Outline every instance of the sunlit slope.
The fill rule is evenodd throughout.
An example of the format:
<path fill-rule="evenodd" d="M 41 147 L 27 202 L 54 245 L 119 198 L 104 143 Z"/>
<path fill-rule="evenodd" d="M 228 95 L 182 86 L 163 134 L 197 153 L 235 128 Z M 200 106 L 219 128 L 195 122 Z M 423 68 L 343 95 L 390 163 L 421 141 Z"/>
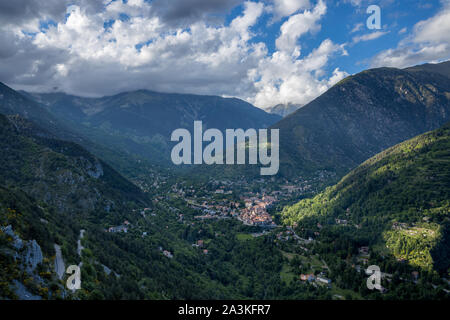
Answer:
<path fill-rule="evenodd" d="M 427 268 L 433 266 L 438 269 L 447 269 L 449 265 L 449 256 L 450 250 L 448 237 L 450 210 L 450 125 L 448 124 L 442 128 L 419 136 L 381 152 L 352 171 L 338 183 L 311 199 L 305 199 L 294 205 L 284 209 L 281 214 L 285 223 L 292 224 L 296 223 L 311 225 L 319 222 L 325 225 L 339 225 L 336 219 L 346 220 L 346 232 L 350 232 L 353 236 L 373 244 L 380 243 L 399 259 L 408 260 L 411 264 Z"/>

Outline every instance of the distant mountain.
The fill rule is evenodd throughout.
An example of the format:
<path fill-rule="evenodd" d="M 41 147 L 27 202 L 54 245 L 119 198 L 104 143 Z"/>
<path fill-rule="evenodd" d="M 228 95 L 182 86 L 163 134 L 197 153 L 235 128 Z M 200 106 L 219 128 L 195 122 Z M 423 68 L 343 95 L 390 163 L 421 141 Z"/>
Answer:
<path fill-rule="evenodd" d="M 398 260 L 406 260 L 413 266 L 427 269 L 432 268 L 446 272 L 450 265 L 450 123 L 442 128 L 419 136 L 388 149 L 366 161 L 342 179 L 339 183 L 313 198 L 303 200 L 292 206 L 285 208 L 281 214 L 285 222 L 289 224 L 299 223 L 299 228 L 306 226 L 315 227 L 319 222 L 322 227 L 321 233 L 330 228 L 341 236 L 345 235 L 369 246 L 377 245 L 381 254 L 389 252 Z"/>
<path fill-rule="evenodd" d="M 282 116 L 280 117 L 285 117 L 294 112 L 302 107 L 303 106 L 299 104 L 295 104 L 289 103 L 287 104 L 279 104 L 269 108 L 265 110 L 267 112 L 271 114 L 276 114 Z"/>
<path fill-rule="evenodd" d="M 377 153 L 387 148 L 424 132 L 438 128 L 450 119 L 450 79 L 439 73 L 419 70 L 402 70 L 391 68 L 379 68 L 365 71 L 344 79 L 315 100 L 283 119 L 272 127 L 280 129 L 280 155 L 281 169 L 285 174 L 310 172 L 325 169 L 343 174 Z"/>
<path fill-rule="evenodd" d="M 153 160 L 167 163 L 170 152 L 170 136 L 173 130 L 180 128 L 185 128 L 192 131 L 194 120 L 202 120 L 205 128 L 216 128 L 223 130 L 230 128 L 265 128 L 280 120 L 281 116 L 269 114 L 239 99 L 210 96 L 159 93 L 142 90 L 100 98 L 84 98 L 58 93 L 39 94 L 30 92 L 27 96 L 46 106 L 47 110 L 56 117 L 68 122 L 74 130 L 84 134 L 93 141 L 99 144 L 140 155 Z"/>
<path fill-rule="evenodd" d="M 117 136 L 111 136 L 102 132 L 100 129 L 86 127 L 80 124 L 78 120 L 66 119 L 55 115 L 50 112 L 47 107 L 36 101 L 29 95 L 23 92 L 20 93 L 1 83 L 0 84 L 0 114 L 11 116 L 19 116 L 30 121 L 33 125 L 33 130 L 37 130 L 34 134 L 55 139 L 74 142 L 82 146 L 92 153 L 104 160 L 115 168 L 123 173 L 136 172 L 136 163 L 144 164 L 144 158 L 137 156 L 133 156 L 126 150 L 141 150 L 140 145 L 125 137 Z M 149 154 L 156 158 L 159 154 L 158 150 L 153 149 L 148 145 Z M 150 167 L 151 163 L 145 163 L 146 169 Z M 108 143 L 111 139 L 114 143 Z M 90 136 L 96 138 L 91 140 Z"/>
<path fill-rule="evenodd" d="M 412 67 L 404 69 L 407 71 L 424 71 L 438 73 L 445 76 L 450 78 L 450 61 L 434 64 L 429 63 Z"/>
<path fill-rule="evenodd" d="M 7 115 L 19 115 L 23 118 L 31 121 L 42 128 L 45 128 L 45 133 L 57 136 L 61 139 L 79 142 L 83 142 L 83 138 L 80 136 L 74 133 L 62 122 L 54 116 L 42 105 L 41 105 L 32 99 L 21 94 L 0 82 L 0 114 Z"/>

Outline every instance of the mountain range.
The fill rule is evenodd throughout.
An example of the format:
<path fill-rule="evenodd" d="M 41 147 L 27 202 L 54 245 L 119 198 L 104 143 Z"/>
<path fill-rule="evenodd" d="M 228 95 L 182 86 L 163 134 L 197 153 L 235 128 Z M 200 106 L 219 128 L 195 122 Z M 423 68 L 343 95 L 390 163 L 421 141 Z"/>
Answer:
<path fill-rule="evenodd" d="M 285 104 L 279 104 L 272 107 L 266 109 L 265 111 L 269 112 L 268 113 L 280 115 L 280 116 L 285 117 L 294 112 L 302 107 L 302 105 L 298 104 L 289 103 Z"/>
<path fill-rule="evenodd" d="M 439 65 L 426 65 L 403 70 L 392 68 L 381 68 L 368 70 L 346 78 L 331 88 L 324 94 L 271 127 L 280 129 L 280 156 L 281 170 L 286 174 L 310 172 L 316 170 L 328 170 L 342 174 L 355 167 L 370 157 L 383 150 L 405 140 L 430 130 L 437 129 L 450 119 L 450 80 L 448 70 L 450 62 L 446 62 Z"/>
<path fill-rule="evenodd" d="M 39 116 L 61 122 L 80 137 L 111 150 L 120 150 L 126 154 L 139 156 L 164 166 L 170 165 L 170 133 L 177 128 L 192 129 L 194 120 L 202 120 L 205 128 L 216 128 L 223 130 L 230 128 L 263 128 L 270 126 L 280 130 L 280 162 L 281 174 L 285 176 L 304 175 L 324 170 L 336 173 L 340 176 L 377 153 L 400 142 L 430 130 L 436 129 L 450 119 L 450 96 L 449 61 L 438 65 L 428 64 L 405 69 L 385 68 L 371 69 L 349 77 L 340 82 L 316 99 L 281 119 L 279 115 L 269 114 L 239 99 L 229 99 L 211 96 L 157 93 L 143 90 L 99 98 L 84 98 L 58 93 L 39 94 L 22 92 L 22 98 L 45 109 Z M 270 112 L 286 113 L 299 106 L 292 104 L 275 106 Z M 15 110 L 28 117 L 30 110 Z M 94 153 L 97 148 L 82 144 Z"/>
<path fill-rule="evenodd" d="M 214 96 L 200 96 L 196 95 L 160 93 L 142 90 L 100 98 L 86 98 L 57 93 L 40 94 L 34 93 L 21 93 L 38 102 L 56 117 L 68 123 L 72 130 L 85 136 L 94 142 L 102 145 L 106 145 L 114 149 L 119 149 L 131 154 L 136 154 L 153 161 L 166 164 L 170 163 L 170 135 L 175 129 L 184 128 L 193 131 L 193 124 L 195 120 L 202 121 L 204 128 L 216 128 L 223 131 L 228 128 L 266 128 L 282 118 L 277 115 L 269 114 L 239 99 Z"/>
<path fill-rule="evenodd" d="M 149 175 L 140 158 L 167 164 L 170 132 L 177 128 L 191 128 L 194 120 L 202 120 L 207 128 L 280 128 L 281 170 L 285 177 L 312 174 L 320 169 L 333 172 L 344 179 L 315 197 L 284 208 L 278 215 L 283 223 L 294 226 L 307 237 L 312 229 L 321 234 L 323 250 L 331 252 L 338 241 L 353 244 L 349 250 L 346 246 L 339 254 L 344 261 L 360 245 L 376 246 L 377 254 L 411 262 L 414 267 L 444 272 L 449 266 L 448 230 L 449 196 L 449 139 L 450 95 L 449 62 L 438 65 L 426 65 L 405 69 L 383 68 L 368 70 L 342 80 L 323 95 L 284 118 L 269 114 L 241 100 L 216 97 L 157 93 L 144 90 L 100 98 L 83 98 L 59 93 L 43 94 L 18 92 L 0 83 L 0 164 L 0 298 L 23 298 L 31 293 L 37 297 L 57 298 L 72 297 L 62 284 L 57 267 L 62 261 L 83 266 L 83 289 L 76 296 L 81 299 L 133 299 L 280 298 L 312 298 L 322 293 L 305 291 L 298 284 L 286 285 L 279 275 L 285 270 L 284 258 L 271 236 L 241 242 L 242 234 L 256 231 L 233 219 L 213 223 L 197 221 L 194 217 L 195 210 L 175 197 L 167 177 L 157 176 L 154 181 L 164 180 L 158 198 L 152 198 L 152 183 L 145 192 L 130 181 L 136 172 Z M 191 243 L 208 238 L 208 251 L 197 250 Z M 220 172 L 216 172 L 208 178 L 220 179 Z M 115 230 L 128 230 L 132 231 L 115 234 Z M 185 225 L 188 216 L 193 222 Z M 125 176 L 119 172 L 134 172 Z"/>

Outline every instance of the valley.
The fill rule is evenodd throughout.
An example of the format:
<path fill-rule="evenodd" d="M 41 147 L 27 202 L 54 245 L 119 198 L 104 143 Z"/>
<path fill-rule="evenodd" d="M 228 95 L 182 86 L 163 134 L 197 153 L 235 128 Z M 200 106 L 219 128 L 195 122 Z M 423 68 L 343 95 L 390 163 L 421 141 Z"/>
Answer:
<path fill-rule="evenodd" d="M 101 98 L 84 98 L 59 94 L 20 93 L 2 85 L 0 103 L 1 166 L 0 179 L 0 298 L 15 299 L 299 299 L 349 300 L 354 299 L 449 299 L 449 249 L 450 177 L 449 158 L 450 82 L 445 74 L 432 72 L 428 66 L 412 70 L 388 69 L 384 68 L 365 71 L 341 81 L 317 99 L 281 119 L 236 99 L 139 91 Z M 280 132 L 280 174 L 272 177 L 253 174 L 251 166 L 176 166 L 167 161 L 170 148 L 169 136 L 173 128 L 189 126 L 195 118 L 202 119 L 205 128 L 278 128 Z M 74 291 L 66 289 L 64 269 L 70 265 L 81 266 L 81 289 Z M 382 291 L 367 289 L 365 268 L 377 264 L 382 270 Z"/>

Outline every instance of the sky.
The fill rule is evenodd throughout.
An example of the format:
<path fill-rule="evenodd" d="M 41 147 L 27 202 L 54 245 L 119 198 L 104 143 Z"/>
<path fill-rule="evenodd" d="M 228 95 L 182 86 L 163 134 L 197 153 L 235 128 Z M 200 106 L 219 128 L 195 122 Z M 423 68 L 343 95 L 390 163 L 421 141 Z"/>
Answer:
<path fill-rule="evenodd" d="M 444 61 L 450 59 L 450 0 L 344 0 L 338 1 L 320 0 L 116 0 L 0 0 L 0 81 L 16 89 L 38 92 L 63 92 L 79 96 L 96 97 L 143 89 L 164 92 L 216 95 L 241 98 L 261 108 L 266 108 L 282 103 L 306 104 L 345 77 L 369 68 L 388 66 L 401 68 L 424 63 Z M 379 5 L 381 21 L 380 29 L 369 29 L 366 22 L 371 15 L 367 10 L 370 5 Z"/>

